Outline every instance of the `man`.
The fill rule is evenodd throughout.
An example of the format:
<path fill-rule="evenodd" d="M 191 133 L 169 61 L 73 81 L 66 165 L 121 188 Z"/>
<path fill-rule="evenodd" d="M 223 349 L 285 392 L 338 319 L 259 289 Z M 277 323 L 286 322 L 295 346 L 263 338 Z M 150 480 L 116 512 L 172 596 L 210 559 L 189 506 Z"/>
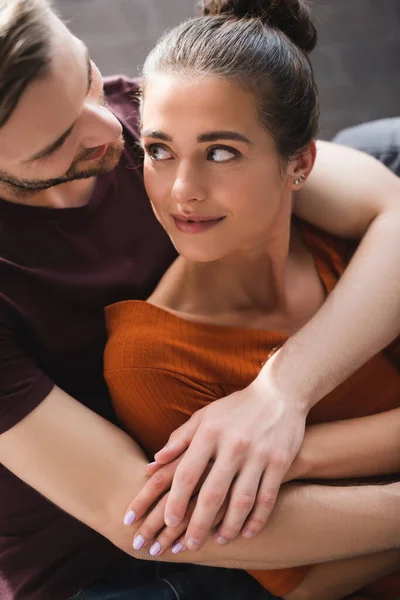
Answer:
<path fill-rule="evenodd" d="M 133 99 L 134 83 L 118 78 L 104 84 L 84 45 L 69 33 L 43 0 L 0 0 L 0 292 L 0 433 L 1 488 L 0 511 L 0 596 L 2 600 L 64 600 L 71 597 L 164 599 L 185 598 L 269 598 L 267 594 L 245 574 L 219 570 L 207 571 L 207 579 L 202 568 L 160 566 L 125 558 L 121 550 L 133 556 L 132 534 L 121 522 L 126 505 L 145 483 L 145 458 L 132 440 L 116 427 L 102 373 L 102 356 L 105 340 L 103 309 L 109 303 L 130 298 L 146 298 L 175 256 L 168 239 L 152 215 L 145 193 L 137 153 L 137 106 Z M 271 556 L 258 568 L 280 566 L 342 557 L 340 534 L 354 536 L 354 554 L 395 547 L 400 534 L 396 517 L 400 493 L 397 485 L 388 487 L 339 490 L 335 500 L 336 516 L 325 525 L 324 518 L 331 501 L 329 490 L 314 488 L 314 494 L 288 488 L 283 494 L 270 525 Z M 332 531 L 325 557 L 316 556 L 311 541 L 327 534 Z M 224 559 L 221 566 L 240 566 L 241 542 L 232 545 L 232 557 Z M 353 516 L 355 510 L 370 525 L 359 536 Z M 208 564 L 207 548 L 191 559 Z M 79 591 L 95 583 L 91 593 L 80 595 Z M 293 531 L 298 543 L 292 550 Z M 294 506 L 298 520 L 293 523 Z"/>

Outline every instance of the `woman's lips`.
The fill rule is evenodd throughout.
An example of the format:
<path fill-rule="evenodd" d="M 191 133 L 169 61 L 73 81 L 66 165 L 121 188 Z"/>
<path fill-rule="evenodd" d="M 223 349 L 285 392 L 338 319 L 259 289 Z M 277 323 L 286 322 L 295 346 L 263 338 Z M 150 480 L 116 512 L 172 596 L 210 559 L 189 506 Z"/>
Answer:
<path fill-rule="evenodd" d="M 95 160 L 102 157 L 106 152 L 108 148 L 108 145 L 105 145 L 101 146 L 97 147 L 99 148 L 94 148 L 92 152 L 88 153 L 84 158 L 85 161 L 88 161 Z"/>
<path fill-rule="evenodd" d="M 226 217 L 212 218 L 196 218 L 191 219 L 172 215 L 177 229 L 183 233 L 191 234 L 195 234 L 205 232 L 219 224 Z"/>

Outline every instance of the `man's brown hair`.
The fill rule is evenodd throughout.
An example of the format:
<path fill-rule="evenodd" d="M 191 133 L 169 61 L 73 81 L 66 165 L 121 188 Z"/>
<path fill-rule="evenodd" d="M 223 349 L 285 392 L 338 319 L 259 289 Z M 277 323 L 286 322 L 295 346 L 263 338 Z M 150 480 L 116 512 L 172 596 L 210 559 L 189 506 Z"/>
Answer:
<path fill-rule="evenodd" d="M 50 29 L 48 19 L 50 12 L 50 0 L 0 0 L 0 129 L 8 121 L 27 86 L 35 79 L 44 75 L 47 71 L 50 61 Z"/>

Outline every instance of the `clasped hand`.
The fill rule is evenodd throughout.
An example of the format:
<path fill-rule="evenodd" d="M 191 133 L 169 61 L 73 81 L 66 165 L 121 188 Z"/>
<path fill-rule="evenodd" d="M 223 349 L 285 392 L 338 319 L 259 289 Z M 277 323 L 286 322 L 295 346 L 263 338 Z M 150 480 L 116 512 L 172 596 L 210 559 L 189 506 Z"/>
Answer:
<path fill-rule="evenodd" d="M 147 547 L 153 542 L 150 549 L 152 555 L 160 554 L 175 542 L 173 549 L 175 553 L 187 548 L 193 550 L 201 548 L 212 529 L 218 526 L 213 539 L 224 546 L 241 534 L 246 538 L 254 537 L 265 525 L 274 506 L 280 486 L 299 450 L 304 437 L 306 413 L 293 400 L 281 397 L 269 389 L 262 374 L 249 387 L 214 402 L 197 412 L 182 426 L 172 433 L 166 446 L 155 455 L 155 462 L 147 467 L 150 479 L 128 507 L 128 524 L 135 518 L 142 518 L 157 501 L 155 508 L 149 513 L 135 536 L 134 547 Z"/>

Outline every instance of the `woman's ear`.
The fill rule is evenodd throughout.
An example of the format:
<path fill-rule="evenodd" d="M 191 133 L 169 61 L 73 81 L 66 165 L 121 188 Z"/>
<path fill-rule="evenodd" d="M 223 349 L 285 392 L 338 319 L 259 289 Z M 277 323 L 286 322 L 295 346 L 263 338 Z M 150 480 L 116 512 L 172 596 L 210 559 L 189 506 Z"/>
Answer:
<path fill-rule="evenodd" d="M 297 154 L 295 158 L 291 160 L 288 166 L 286 174 L 287 174 L 287 184 L 293 192 L 300 189 L 307 179 L 313 168 L 315 161 L 317 152 L 315 140 L 312 140 L 306 148 Z"/>

